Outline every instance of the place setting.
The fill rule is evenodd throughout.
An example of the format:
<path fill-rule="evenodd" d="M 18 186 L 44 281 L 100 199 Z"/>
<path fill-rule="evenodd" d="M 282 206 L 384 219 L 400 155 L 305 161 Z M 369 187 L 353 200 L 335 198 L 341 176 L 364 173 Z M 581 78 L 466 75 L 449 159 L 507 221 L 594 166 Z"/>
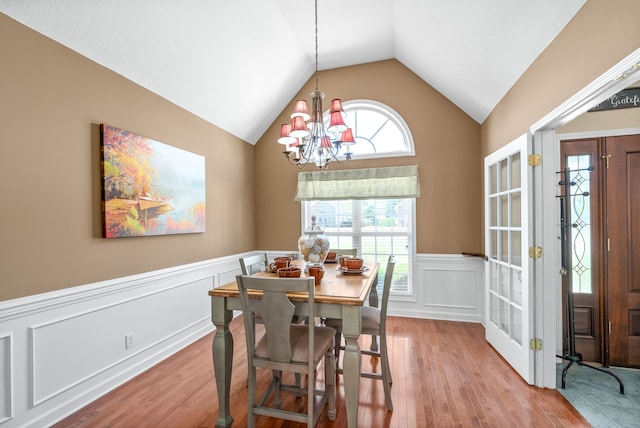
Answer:
<path fill-rule="evenodd" d="M 341 256 L 339 259 L 340 266 L 336 269 L 345 275 L 360 275 L 369 270 L 364 264 L 364 259 L 360 258 L 348 256 Z"/>
<path fill-rule="evenodd" d="M 279 269 L 289 268 L 293 260 L 292 257 L 286 256 L 282 256 L 278 257 L 275 257 L 273 262 L 267 265 L 266 272 L 271 273 L 277 273 Z"/>
<path fill-rule="evenodd" d="M 335 264 L 339 262 L 336 251 L 329 251 L 326 256 L 325 260 L 324 261 L 325 264 Z"/>

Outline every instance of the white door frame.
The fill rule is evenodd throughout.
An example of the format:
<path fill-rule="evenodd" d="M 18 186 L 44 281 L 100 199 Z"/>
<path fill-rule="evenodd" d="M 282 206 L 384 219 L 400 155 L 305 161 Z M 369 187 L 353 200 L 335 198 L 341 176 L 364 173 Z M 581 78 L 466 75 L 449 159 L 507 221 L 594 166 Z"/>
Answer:
<path fill-rule="evenodd" d="M 559 233 L 559 213 L 556 198 L 558 189 L 556 172 L 559 171 L 560 153 L 558 141 L 555 135 L 555 129 L 569 122 L 586 111 L 591 107 L 640 79 L 640 48 L 631 54 L 572 97 L 531 126 L 530 130 L 533 135 L 534 152 L 540 154 L 542 158 L 541 173 L 535 176 L 532 193 L 535 216 L 534 238 L 538 245 L 543 246 L 543 256 L 534 266 L 533 284 L 534 290 L 534 336 L 543 339 L 542 358 L 535 358 L 535 386 L 548 388 L 556 388 L 556 354 L 562 354 L 561 333 L 556 329 L 561 315 L 560 273 L 560 242 L 557 238 Z"/>

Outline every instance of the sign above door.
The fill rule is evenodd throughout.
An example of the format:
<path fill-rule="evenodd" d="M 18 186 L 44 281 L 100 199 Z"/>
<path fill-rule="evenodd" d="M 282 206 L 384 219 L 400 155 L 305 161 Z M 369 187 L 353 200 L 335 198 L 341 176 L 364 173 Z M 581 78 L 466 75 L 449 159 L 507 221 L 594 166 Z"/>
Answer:
<path fill-rule="evenodd" d="M 629 108 L 640 107 L 640 87 L 635 87 L 631 88 L 626 88 L 615 94 L 588 110 L 588 112 L 592 112 L 623 109 Z"/>

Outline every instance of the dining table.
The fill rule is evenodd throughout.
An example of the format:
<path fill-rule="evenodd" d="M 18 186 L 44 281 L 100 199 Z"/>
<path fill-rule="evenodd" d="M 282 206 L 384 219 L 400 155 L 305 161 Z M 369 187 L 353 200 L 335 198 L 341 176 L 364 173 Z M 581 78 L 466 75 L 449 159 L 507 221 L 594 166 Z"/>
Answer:
<path fill-rule="evenodd" d="M 345 340 L 345 348 L 343 356 L 343 376 L 348 428 L 357 427 L 361 362 L 361 355 L 358 341 L 361 333 L 361 310 L 368 298 L 369 305 L 377 306 L 377 294 L 376 290 L 379 262 L 365 262 L 360 272 L 346 271 L 336 264 L 324 263 L 325 273 L 319 285 L 315 286 L 315 314 L 321 318 L 329 318 L 342 319 L 342 334 Z M 234 420 L 230 412 L 230 387 L 233 362 L 233 338 L 228 326 L 234 317 L 233 312 L 242 310 L 236 281 L 209 290 L 212 321 L 216 328 L 213 340 L 212 349 L 215 380 L 218 393 L 218 403 L 219 413 L 215 427 L 231 427 Z M 302 315 L 306 313 L 305 306 L 308 302 L 308 293 L 296 293 L 289 296 L 295 307 L 295 315 Z M 302 268 L 301 278 L 307 277 L 304 260 L 293 260 L 292 264 Z M 267 271 L 255 272 L 254 276 L 276 278 L 276 273 Z"/>

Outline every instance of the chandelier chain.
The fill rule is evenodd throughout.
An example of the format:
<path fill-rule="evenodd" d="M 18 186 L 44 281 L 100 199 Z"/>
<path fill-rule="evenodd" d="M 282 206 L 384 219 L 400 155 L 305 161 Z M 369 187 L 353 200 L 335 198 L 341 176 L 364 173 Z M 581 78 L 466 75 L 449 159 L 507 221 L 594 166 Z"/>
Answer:
<path fill-rule="evenodd" d="M 342 105 L 342 101 L 338 98 L 332 100 L 329 115 L 329 127 L 325 126 L 323 115 L 322 101 L 324 94 L 319 90 L 318 7 L 318 0 L 314 0 L 315 52 L 315 90 L 312 94 L 312 105 L 311 116 L 308 112 L 307 102 L 303 100 L 296 101 L 294 111 L 291 115 L 292 122 L 288 124 L 282 124 L 280 136 L 278 143 L 285 145 L 284 156 L 293 164 L 301 168 L 313 163 L 321 169 L 325 169 L 331 161 L 342 163 L 338 156 L 342 147 L 346 148 L 344 155 L 345 161 L 350 161 L 352 153 L 347 147 L 355 143 L 352 130 L 347 127 L 343 119 L 345 113 Z"/>
<path fill-rule="evenodd" d="M 315 19 L 315 88 L 317 92 L 318 90 L 318 0 L 315 0 L 315 15 L 314 13 Z"/>

